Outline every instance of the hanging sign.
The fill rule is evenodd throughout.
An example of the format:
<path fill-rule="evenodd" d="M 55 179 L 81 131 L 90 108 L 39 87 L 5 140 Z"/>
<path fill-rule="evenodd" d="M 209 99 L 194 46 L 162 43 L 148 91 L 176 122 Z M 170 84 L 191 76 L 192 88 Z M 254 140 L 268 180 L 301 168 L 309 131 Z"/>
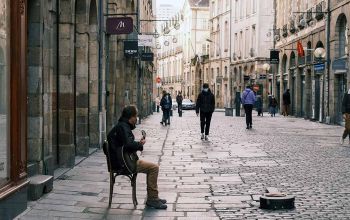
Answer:
<path fill-rule="evenodd" d="M 270 63 L 273 64 L 279 64 L 279 50 L 271 50 L 270 53 Z"/>
<path fill-rule="evenodd" d="M 130 17 L 111 17 L 106 19 L 106 28 L 107 34 L 116 35 L 125 34 L 129 34 L 133 32 L 133 19 Z"/>
<path fill-rule="evenodd" d="M 304 57 L 305 55 L 303 47 L 301 42 L 299 40 L 297 44 L 297 50 L 299 58 L 300 57 Z"/>
<path fill-rule="evenodd" d="M 142 46 L 153 47 L 154 45 L 154 43 L 153 39 L 154 39 L 152 35 L 138 35 L 138 46 Z"/>
<path fill-rule="evenodd" d="M 138 42 L 136 41 L 124 41 L 124 53 L 125 57 L 137 57 L 138 53 Z"/>
<path fill-rule="evenodd" d="M 142 53 L 141 56 L 141 60 L 144 61 L 153 61 L 154 59 L 154 54 L 152 53 Z"/>

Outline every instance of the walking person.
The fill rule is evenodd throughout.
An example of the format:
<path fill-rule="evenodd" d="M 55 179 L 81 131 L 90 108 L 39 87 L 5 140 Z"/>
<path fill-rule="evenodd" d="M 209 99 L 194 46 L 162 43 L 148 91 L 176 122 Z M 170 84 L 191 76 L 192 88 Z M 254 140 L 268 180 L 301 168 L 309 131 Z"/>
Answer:
<path fill-rule="evenodd" d="M 256 96 L 254 92 L 252 91 L 250 86 L 248 85 L 243 93 L 241 97 L 241 101 L 244 107 L 246 115 L 246 125 L 247 125 L 246 129 L 252 129 L 252 114 L 253 106 L 256 100 Z"/>
<path fill-rule="evenodd" d="M 124 147 L 128 151 L 132 152 L 143 151 L 146 141 L 143 137 L 140 141 L 135 141 L 135 138 L 132 132 L 136 127 L 137 117 L 138 112 L 136 106 L 128 106 L 123 109 L 121 118 L 119 120 L 117 125 L 113 127 L 111 131 L 108 134 L 107 138 L 110 145 L 111 164 L 114 170 L 126 169 L 125 168 L 118 159 L 120 159 L 118 156 L 118 148 Z M 153 208 L 158 209 L 166 209 L 167 207 L 166 202 L 168 201 L 159 198 L 158 183 L 157 185 L 158 179 L 159 167 L 157 164 L 142 160 L 139 159 L 135 152 L 136 160 L 134 161 L 137 173 L 145 173 L 147 176 L 146 184 L 147 186 L 147 196 L 146 205 Z"/>
<path fill-rule="evenodd" d="M 256 104 L 255 102 L 258 114 L 258 116 L 264 117 L 263 116 L 263 101 L 261 95 L 257 95 L 256 98 Z"/>
<path fill-rule="evenodd" d="M 182 105 L 183 99 L 182 92 L 180 91 L 177 96 L 176 99 L 176 101 L 178 105 L 178 111 L 179 117 L 182 117 Z"/>
<path fill-rule="evenodd" d="M 349 145 L 350 143 L 350 88 L 347 93 L 344 96 L 342 102 L 342 109 L 343 117 L 345 120 L 345 129 L 343 133 L 342 139 L 341 140 L 341 144 L 345 144 L 344 143 L 345 138 L 349 135 Z"/>
<path fill-rule="evenodd" d="M 288 88 L 283 94 L 283 114 L 284 116 L 288 116 L 289 114 L 289 110 L 291 102 L 290 91 Z"/>
<path fill-rule="evenodd" d="M 170 113 L 172 106 L 172 100 L 170 94 L 168 93 L 164 90 L 163 92 L 163 96 L 160 102 L 160 105 L 162 109 L 163 113 L 163 117 L 161 122 L 160 122 L 161 124 L 167 126 L 165 125 L 170 125 Z"/>
<path fill-rule="evenodd" d="M 206 82 L 205 84 L 204 82 L 202 91 L 198 96 L 196 104 L 196 111 L 197 117 L 200 113 L 201 140 L 202 139 L 208 140 L 209 130 L 210 130 L 210 126 L 212 115 L 215 109 L 215 98 L 210 89 L 209 90 L 209 86 Z"/>
<path fill-rule="evenodd" d="M 158 95 L 155 100 L 157 108 L 157 113 L 159 113 L 160 105 L 160 99 Z"/>
<path fill-rule="evenodd" d="M 275 117 L 275 116 L 277 109 L 278 103 L 275 97 L 273 95 L 271 99 L 271 105 L 270 103 L 271 107 L 270 106 L 271 110 L 271 117 Z"/>
<path fill-rule="evenodd" d="M 272 96 L 268 91 L 268 104 L 269 102 L 268 106 L 268 110 L 271 115 L 272 112 L 271 102 L 272 100 Z"/>

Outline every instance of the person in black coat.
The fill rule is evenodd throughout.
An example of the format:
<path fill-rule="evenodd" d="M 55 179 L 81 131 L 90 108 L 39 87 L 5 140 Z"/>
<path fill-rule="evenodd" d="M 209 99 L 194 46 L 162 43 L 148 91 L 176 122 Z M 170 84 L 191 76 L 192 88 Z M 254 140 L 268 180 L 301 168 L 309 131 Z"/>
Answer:
<path fill-rule="evenodd" d="M 137 117 L 137 108 L 134 106 L 128 106 L 123 109 L 121 118 L 119 120 L 117 125 L 113 127 L 111 131 L 108 133 L 107 138 L 110 147 L 109 150 L 111 158 L 110 158 L 113 171 L 123 169 L 122 162 L 117 152 L 119 152 L 117 148 L 123 147 L 130 152 L 143 151 L 143 147 L 146 142 L 144 138 L 139 141 L 135 141 L 135 138 L 132 132 L 136 127 Z M 156 164 L 142 160 L 137 157 L 136 165 L 137 173 L 145 173 L 147 176 L 147 198 L 146 205 L 158 209 L 167 209 L 166 200 L 159 198 L 158 185 L 157 185 L 159 169 L 159 166 Z"/>
<path fill-rule="evenodd" d="M 170 113 L 172 106 L 172 99 L 170 95 L 170 94 L 165 91 L 163 91 L 163 96 L 161 100 L 160 105 L 162 109 L 163 113 L 162 121 L 160 123 L 165 125 L 170 125 Z"/>
<path fill-rule="evenodd" d="M 291 99 L 289 89 L 287 89 L 283 94 L 283 107 L 284 105 L 283 114 L 284 116 L 288 116 L 289 114 L 289 107 L 291 103 Z"/>
<path fill-rule="evenodd" d="M 181 91 L 180 91 L 177 96 L 176 99 L 176 101 L 178 105 L 178 113 L 181 118 L 182 112 L 182 107 L 183 97 Z"/>
<path fill-rule="evenodd" d="M 215 98 L 210 89 L 209 90 L 209 86 L 207 83 L 203 84 L 203 89 L 201 93 L 198 96 L 196 104 L 196 111 L 197 117 L 200 113 L 201 139 L 204 140 L 202 139 L 208 140 L 209 130 L 210 130 L 210 126 L 212 115 L 215 109 Z"/>
<path fill-rule="evenodd" d="M 348 113 L 350 113 L 350 88 L 348 92 L 349 93 L 344 94 L 342 102 L 342 112 L 343 114 Z"/>

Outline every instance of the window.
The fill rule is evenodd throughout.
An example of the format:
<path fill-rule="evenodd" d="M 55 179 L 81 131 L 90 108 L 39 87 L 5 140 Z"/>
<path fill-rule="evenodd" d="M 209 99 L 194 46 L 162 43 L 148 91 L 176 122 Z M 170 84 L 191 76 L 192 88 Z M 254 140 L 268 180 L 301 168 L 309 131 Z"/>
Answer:
<path fill-rule="evenodd" d="M 227 78 L 228 70 L 227 66 L 226 65 L 224 69 L 225 73 L 225 78 Z"/>
<path fill-rule="evenodd" d="M 257 11 L 257 0 L 253 0 L 253 13 L 256 13 Z"/>
<path fill-rule="evenodd" d="M 219 56 L 220 52 L 220 45 L 219 47 L 220 41 L 220 27 L 221 26 L 217 25 L 216 38 L 215 42 L 216 52 L 216 56 Z"/>
<path fill-rule="evenodd" d="M 239 12 L 239 4 L 238 0 L 235 0 L 235 13 L 234 18 L 235 16 L 235 22 L 239 21 L 238 20 Z"/>
<path fill-rule="evenodd" d="M 228 51 L 229 41 L 230 41 L 229 36 L 229 26 L 227 21 L 225 21 L 225 31 L 224 35 L 225 33 L 224 39 L 225 37 L 224 42 L 225 53 L 226 52 Z"/>
<path fill-rule="evenodd" d="M 220 76 L 220 70 L 218 66 L 217 69 L 217 76 Z"/>
<path fill-rule="evenodd" d="M 0 188 L 9 182 L 10 178 L 10 161 L 9 142 L 8 138 L 9 134 L 9 99 L 8 101 L 9 93 L 9 58 L 7 53 L 9 46 L 9 35 L 8 31 L 9 17 L 8 13 L 9 9 L 9 1 L 0 1 L 0 34 L 0 53 Z"/>
<path fill-rule="evenodd" d="M 215 69 L 211 68 L 211 79 L 214 80 L 214 70 Z"/>
<path fill-rule="evenodd" d="M 252 47 L 255 51 L 256 47 L 256 29 L 255 25 L 252 26 L 251 41 L 251 49 Z"/>

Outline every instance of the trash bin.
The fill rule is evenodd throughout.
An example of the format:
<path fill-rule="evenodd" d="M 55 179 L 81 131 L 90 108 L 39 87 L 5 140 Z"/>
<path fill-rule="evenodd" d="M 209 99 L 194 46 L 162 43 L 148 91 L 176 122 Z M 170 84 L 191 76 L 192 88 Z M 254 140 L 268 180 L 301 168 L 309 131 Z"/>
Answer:
<path fill-rule="evenodd" d="M 233 108 L 229 107 L 225 107 L 225 116 L 233 116 Z"/>

